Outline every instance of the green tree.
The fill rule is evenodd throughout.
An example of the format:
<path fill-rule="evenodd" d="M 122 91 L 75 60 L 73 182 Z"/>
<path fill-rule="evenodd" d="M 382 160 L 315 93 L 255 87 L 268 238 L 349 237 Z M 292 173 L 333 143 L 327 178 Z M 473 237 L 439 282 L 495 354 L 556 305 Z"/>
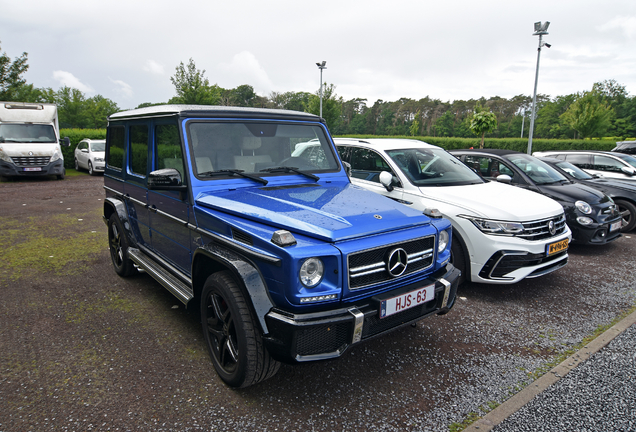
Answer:
<path fill-rule="evenodd" d="M 100 95 L 97 95 L 86 100 L 85 107 L 85 127 L 95 129 L 106 128 L 108 121 L 108 116 L 119 111 L 119 108 L 116 103 Z"/>
<path fill-rule="evenodd" d="M 420 131 L 421 124 L 419 119 L 421 118 L 421 112 L 418 110 L 416 113 L 414 118 L 409 128 L 410 135 L 413 136 L 419 135 Z"/>
<path fill-rule="evenodd" d="M 602 136 L 611 126 L 611 122 L 614 111 L 609 105 L 601 100 L 601 96 L 598 91 L 586 92 L 580 97 L 560 116 L 564 122 L 577 132 L 580 138 L 585 138 Z"/>
<path fill-rule="evenodd" d="M 339 126 L 342 102 L 340 98 L 338 98 L 335 92 L 335 85 L 326 83 L 323 87 L 322 112 L 322 116 L 326 121 L 329 129 L 335 129 Z M 316 115 L 320 115 L 320 96 L 318 92 L 310 98 L 305 110 L 305 111 Z"/>
<path fill-rule="evenodd" d="M 0 100 L 5 101 L 18 101 L 17 98 L 21 96 L 19 92 L 26 85 L 26 81 L 23 77 L 23 74 L 27 71 L 29 67 L 27 63 L 28 55 L 25 51 L 20 57 L 17 57 L 13 62 L 6 53 L 0 52 Z"/>
<path fill-rule="evenodd" d="M 175 75 L 170 78 L 171 82 L 175 86 L 176 96 L 170 99 L 169 103 L 209 105 L 214 105 L 219 103 L 220 97 L 220 89 L 217 85 L 209 86 L 209 81 L 204 75 L 206 71 L 197 69 L 194 60 L 190 58 L 187 67 L 181 62 L 176 68 Z"/>
<path fill-rule="evenodd" d="M 482 135 L 481 136 L 480 148 L 483 148 L 485 134 L 491 132 L 495 130 L 497 126 L 497 119 L 495 114 L 482 108 L 479 104 L 478 104 L 470 122 L 470 130 L 478 136 Z"/>

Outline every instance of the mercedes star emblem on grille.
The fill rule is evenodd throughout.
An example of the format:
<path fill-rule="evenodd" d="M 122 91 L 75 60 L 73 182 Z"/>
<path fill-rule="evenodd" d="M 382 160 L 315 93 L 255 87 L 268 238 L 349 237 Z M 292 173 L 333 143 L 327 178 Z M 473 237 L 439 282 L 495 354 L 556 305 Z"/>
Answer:
<path fill-rule="evenodd" d="M 548 228 L 551 235 L 555 235 L 556 231 L 556 229 L 555 224 L 553 220 L 550 220 L 548 224 Z"/>
<path fill-rule="evenodd" d="M 387 262 L 387 270 L 392 277 L 397 277 L 403 274 L 408 264 L 408 256 L 405 250 L 401 248 L 396 248 L 390 252 Z"/>

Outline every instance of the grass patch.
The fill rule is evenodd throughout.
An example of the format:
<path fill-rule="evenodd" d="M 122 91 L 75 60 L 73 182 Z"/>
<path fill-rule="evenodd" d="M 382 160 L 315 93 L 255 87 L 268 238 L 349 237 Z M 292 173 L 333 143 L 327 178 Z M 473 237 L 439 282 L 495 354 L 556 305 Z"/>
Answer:
<path fill-rule="evenodd" d="M 107 234 L 103 230 L 95 231 L 86 228 L 86 224 L 77 217 L 63 214 L 50 217 L 30 217 L 25 220 L 19 220 L 8 218 L 0 218 L 0 280 L 16 280 L 24 276 L 33 277 L 39 275 L 71 275 L 81 273 L 96 254 L 104 250 L 107 246 Z"/>

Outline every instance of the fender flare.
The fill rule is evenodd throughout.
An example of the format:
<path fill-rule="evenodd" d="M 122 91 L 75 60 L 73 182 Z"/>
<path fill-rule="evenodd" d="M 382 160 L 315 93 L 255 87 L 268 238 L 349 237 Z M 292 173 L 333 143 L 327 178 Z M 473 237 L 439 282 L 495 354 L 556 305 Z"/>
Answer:
<path fill-rule="evenodd" d="M 133 232 L 133 227 L 129 220 L 126 205 L 122 200 L 112 197 L 107 197 L 104 201 L 104 207 L 103 216 L 104 222 L 107 226 L 111 215 L 115 213 L 123 225 L 128 240 L 130 245 L 136 247 L 137 245 L 136 237 Z"/>
<path fill-rule="evenodd" d="M 194 252 L 192 262 L 192 285 L 196 296 L 199 296 L 205 280 L 211 273 L 224 269 L 230 270 L 234 275 L 239 283 L 249 295 L 250 305 L 256 316 L 264 334 L 269 334 L 265 320 L 265 316 L 274 306 L 269 294 L 266 284 L 257 266 L 244 257 L 232 251 L 212 243 L 209 243 L 200 247 Z M 204 256 L 218 264 L 218 268 L 206 269 L 200 269 L 199 264 Z"/>

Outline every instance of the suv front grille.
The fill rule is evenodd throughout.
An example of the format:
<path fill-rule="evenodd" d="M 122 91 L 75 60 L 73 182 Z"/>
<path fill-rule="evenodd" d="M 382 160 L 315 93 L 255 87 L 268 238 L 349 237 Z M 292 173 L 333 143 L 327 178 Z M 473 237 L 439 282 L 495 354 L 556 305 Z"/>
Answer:
<path fill-rule="evenodd" d="M 49 156 L 23 156 L 19 157 L 11 157 L 13 163 L 17 166 L 25 167 L 36 166 L 45 166 L 49 164 L 50 158 Z"/>
<path fill-rule="evenodd" d="M 522 222 L 524 229 L 523 233 L 518 235 L 518 237 L 528 240 L 540 240 L 556 236 L 562 234 L 566 228 L 565 214 L 558 215 L 560 216 L 529 222 Z M 551 221 L 554 225 L 554 234 L 551 234 L 549 228 Z"/>
<path fill-rule="evenodd" d="M 428 236 L 406 242 L 389 245 L 354 253 L 348 256 L 348 264 L 349 290 L 355 290 L 372 285 L 384 282 L 398 277 L 402 277 L 427 268 L 431 266 L 434 258 L 435 236 Z M 408 257 L 404 271 L 396 277 L 389 272 L 388 264 L 389 258 L 393 252 L 402 248 Z"/>

